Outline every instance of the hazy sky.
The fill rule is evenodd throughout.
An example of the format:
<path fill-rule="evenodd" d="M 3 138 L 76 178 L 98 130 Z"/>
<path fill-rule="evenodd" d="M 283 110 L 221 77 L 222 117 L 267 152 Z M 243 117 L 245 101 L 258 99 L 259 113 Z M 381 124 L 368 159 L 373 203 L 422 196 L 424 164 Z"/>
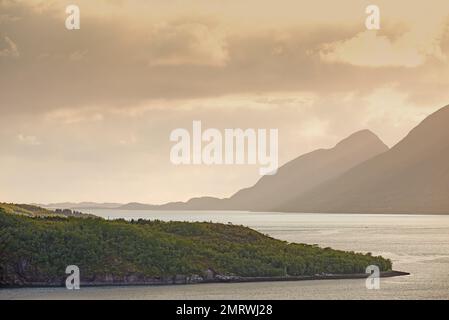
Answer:
<path fill-rule="evenodd" d="M 23 202 L 99 201 L 160 203 L 203 195 L 228 196 L 239 189 L 253 184 L 259 177 L 258 166 L 173 166 L 169 159 L 170 148 L 169 133 L 176 128 L 191 128 L 193 120 L 201 120 L 204 127 L 225 128 L 279 128 L 280 163 L 284 163 L 307 151 L 331 146 L 357 130 L 370 129 L 391 147 L 427 115 L 449 103 L 449 2 L 445 0 L 417 1 L 402 0 L 368 1 L 233 0 L 35 1 L 0 1 L 0 201 Z M 81 14 L 81 30 L 68 31 L 65 27 L 65 7 L 70 4 L 78 4 Z M 381 30 L 365 29 L 365 7 L 370 4 L 379 5 L 381 12 Z"/>

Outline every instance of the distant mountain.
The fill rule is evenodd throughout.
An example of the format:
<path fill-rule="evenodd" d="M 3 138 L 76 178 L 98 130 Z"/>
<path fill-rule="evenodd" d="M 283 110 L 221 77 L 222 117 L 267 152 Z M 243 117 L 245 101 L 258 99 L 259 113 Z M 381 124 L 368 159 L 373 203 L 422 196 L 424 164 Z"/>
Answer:
<path fill-rule="evenodd" d="M 86 202 L 76 203 L 68 202 L 64 202 L 62 203 L 40 204 L 35 204 L 38 206 L 50 209 L 114 209 L 119 207 L 123 205 L 124 204 L 118 203 L 104 203 Z"/>
<path fill-rule="evenodd" d="M 388 148 L 375 134 L 368 130 L 364 130 L 355 133 L 340 142 L 334 147 L 330 149 L 320 149 L 301 156 L 289 162 L 280 168 L 276 175 L 262 177 L 253 187 L 241 190 L 232 196 L 229 201 L 232 208 L 239 208 L 244 210 L 261 211 L 268 210 L 282 204 L 330 179 L 334 178 L 355 166 L 367 160 L 388 150 Z"/>
<path fill-rule="evenodd" d="M 368 130 L 362 130 L 351 135 L 330 149 L 320 149 L 301 156 L 280 167 L 276 175 L 262 177 L 254 186 L 239 191 L 229 198 L 223 199 L 208 197 L 193 198 L 186 202 L 173 202 L 158 206 L 138 204 L 130 204 L 119 208 L 122 209 L 173 210 L 234 210 L 267 211 L 292 199 L 299 194 L 307 191 L 326 181 L 336 177 L 353 167 L 367 160 L 388 150 L 388 148 L 375 134 Z"/>
<path fill-rule="evenodd" d="M 121 206 L 115 209 L 128 210 L 230 210 L 229 206 L 227 205 L 228 199 L 223 199 L 212 197 L 201 197 L 199 198 L 193 198 L 185 202 L 170 202 L 165 204 L 159 205 L 146 204 L 133 202 Z"/>
<path fill-rule="evenodd" d="M 300 193 L 293 199 L 279 206 L 273 206 L 271 210 L 302 212 L 377 213 L 410 213 L 433 214 L 449 214 L 449 106 L 446 106 L 428 117 L 415 128 L 401 141 L 390 150 L 362 163 L 343 174 L 305 193 Z"/>
<path fill-rule="evenodd" d="M 126 210 L 150 210 L 157 209 L 158 206 L 156 205 L 152 205 L 139 203 L 135 202 L 131 202 L 131 203 L 124 204 L 119 206 L 119 207 L 113 209 Z"/>
<path fill-rule="evenodd" d="M 254 186 L 240 190 L 229 198 L 223 199 L 208 197 L 193 198 L 186 202 L 173 202 L 161 205 L 153 205 L 138 203 L 129 203 L 125 205 L 113 203 L 107 204 L 86 203 L 76 204 L 57 204 L 45 206 L 47 208 L 69 208 L 73 209 L 94 208 L 156 210 L 232 210 L 296 212 L 383 213 L 420 213 L 449 214 L 449 105 L 428 117 L 395 146 L 390 149 L 371 131 L 363 130 L 353 134 L 330 149 L 319 149 L 301 156 L 280 167 L 276 175 L 262 177 Z"/>

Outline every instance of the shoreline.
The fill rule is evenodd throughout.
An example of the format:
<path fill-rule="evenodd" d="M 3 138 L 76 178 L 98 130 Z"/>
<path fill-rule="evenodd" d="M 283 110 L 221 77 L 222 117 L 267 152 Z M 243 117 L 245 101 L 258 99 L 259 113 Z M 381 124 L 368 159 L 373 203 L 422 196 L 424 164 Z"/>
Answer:
<path fill-rule="evenodd" d="M 172 286 L 197 284 L 220 283 L 234 283 L 267 282 L 298 281 L 342 280 L 361 279 L 368 279 L 369 274 L 322 274 L 324 275 L 301 276 L 264 277 L 250 277 L 224 276 L 218 275 L 212 279 L 201 279 L 192 280 L 192 278 L 183 276 L 178 276 L 163 278 L 155 278 L 142 281 L 99 281 L 85 282 L 81 281 L 80 286 L 83 287 L 112 287 L 135 286 Z M 48 288 L 65 288 L 65 283 L 54 283 L 32 282 L 24 285 L 12 285 L 0 286 L 0 291 L 3 289 Z M 391 270 L 391 271 L 380 272 L 380 278 L 386 278 L 411 275 L 407 272 Z"/>
<path fill-rule="evenodd" d="M 399 216 L 449 216 L 449 213 L 431 213 L 409 212 L 303 212 L 287 211 L 283 212 L 275 211 L 259 211 L 237 210 L 226 210 L 204 209 L 193 210 L 193 209 L 186 210 L 170 209 L 121 209 L 115 208 L 111 209 L 103 208 L 74 208 L 74 210 L 84 210 L 88 213 L 104 219 L 107 219 L 92 212 L 97 210 L 112 211 L 110 212 L 119 211 L 158 213 L 195 213 L 201 212 L 202 213 L 236 213 L 259 214 L 277 214 L 281 215 L 286 214 L 309 215 L 307 214 L 318 215 L 355 215 L 392 216 L 390 215 Z M 54 208 L 48 208 L 46 209 L 54 210 Z M 123 219 L 129 219 L 124 217 L 119 217 Z M 148 216 L 148 220 L 153 217 Z"/>

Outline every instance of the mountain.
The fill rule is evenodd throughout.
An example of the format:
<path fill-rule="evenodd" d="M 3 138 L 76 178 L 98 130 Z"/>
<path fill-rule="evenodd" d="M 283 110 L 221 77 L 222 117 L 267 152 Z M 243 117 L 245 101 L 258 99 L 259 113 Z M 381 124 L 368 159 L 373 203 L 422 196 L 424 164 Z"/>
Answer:
<path fill-rule="evenodd" d="M 192 198 L 185 202 L 170 202 L 165 204 L 159 205 L 146 204 L 134 202 L 123 205 L 114 209 L 129 210 L 189 210 L 230 210 L 228 203 L 229 199 L 223 199 L 212 197 L 199 197 L 197 198 Z"/>
<path fill-rule="evenodd" d="M 124 204 L 119 206 L 113 209 L 126 210 L 150 210 L 157 209 L 157 205 L 152 205 L 139 203 L 135 202 L 131 202 L 131 203 Z"/>
<path fill-rule="evenodd" d="M 362 130 L 351 135 L 330 149 L 319 149 L 301 156 L 280 167 L 276 175 L 262 177 L 254 186 L 239 191 L 229 198 L 223 199 L 208 197 L 193 198 L 186 202 L 173 202 L 158 206 L 137 204 L 126 205 L 126 209 L 134 208 L 152 210 L 234 210 L 267 211 L 292 199 L 296 196 L 313 188 L 326 181 L 336 177 L 353 167 L 375 156 L 387 151 L 388 147 L 373 133 L 368 130 Z"/>
<path fill-rule="evenodd" d="M 68 202 L 64 202 L 62 203 L 40 204 L 36 204 L 36 205 L 44 208 L 53 209 L 114 209 L 118 208 L 124 204 L 116 203 L 106 203 L 84 202 L 76 203 Z"/>
<path fill-rule="evenodd" d="M 445 214 L 449 214 L 449 106 L 446 106 L 428 117 L 417 126 L 401 141 L 388 151 L 362 163 L 336 178 L 326 182 L 315 188 L 304 193 L 300 193 L 293 199 L 279 206 L 273 206 L 271 210 L 300 212 L 396 213 Z"/>
<path fill-rule="evenodd" d="M 307 191 L 330 179 L 334 178 L 355 166 L 371 158 L 388 150 L 388 148 L 375 134 L 368 130 L 364 130 L 355 133 L 340 142 L 334 147 L 330 149 L 320 149 L 301 156 L 289 162 L 281 167 L 276 175 L 262 177 L 254 186 L 246 189 L 242 189 L 232 196 L 229 201 L 233 208 L 239 208 L 244 210 L 261 211 L 268 210 L 282 204 L 298 195 Z"/>

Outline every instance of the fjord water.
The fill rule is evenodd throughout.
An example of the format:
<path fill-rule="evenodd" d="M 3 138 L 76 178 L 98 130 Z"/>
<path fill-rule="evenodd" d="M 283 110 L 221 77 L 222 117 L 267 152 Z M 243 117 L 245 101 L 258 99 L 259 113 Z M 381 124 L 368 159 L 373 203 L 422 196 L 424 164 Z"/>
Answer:
<path fill-rule="evenodd" d="M 0 299 L 187 299 L 449 299 L 449 216 L 439 215 L 323 214 L 231 212 L 213 212 L 114 210 L 91 209 L 83 211 L 107 218 L 176 220 L 181 221 L 210 221 L 245 225 L 276 238 L 292 242 L 315 244 L 325 247 L 371 253 L 392 259 L 395 270 L 410 272 L 411 276 L 406 276 L 381 279 L 380 290 L 367 290 L 363 279 L 286 282 L 276 282 L 156 286 L 111 287 L 82 288 L 78 291 L 71 291 L 61 288 L 6 289 L 0 291 Z"/>

